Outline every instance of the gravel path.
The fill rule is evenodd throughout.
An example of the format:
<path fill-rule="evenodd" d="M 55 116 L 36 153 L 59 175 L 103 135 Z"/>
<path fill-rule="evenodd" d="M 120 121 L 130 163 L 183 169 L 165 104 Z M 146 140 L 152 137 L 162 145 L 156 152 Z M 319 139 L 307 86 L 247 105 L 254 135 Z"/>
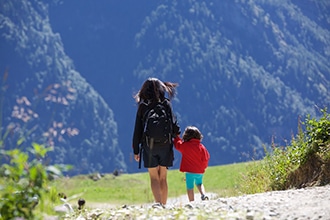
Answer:
<path fill-rule="evenodd" d="M 105 209 L 95 209 L 74 218 L 75 219 L 94 219 L 97 215 L 101 219 L 153 219 L 157 220 L 164 219 L 233 219 L 242 219 L 255 220 L 262 219 L 269 220 L 276 219 L 290 220 L 323 219 L 330 220 L 330 185 L 320 187 L 315 187 L 293 190 L 277 191 L 226 198 L 219 198 L 214 194 L 208 194 L 211 200 L 205 201 L 200 201 L 200 197 L 196 195 L 195 202 L 189 203 L 186 195 L 176 198 L 170 198 L 165 208 L 159 207 L 153 208 L 151 204 L 145 204 L 136 206 L 127 206 Z"/>

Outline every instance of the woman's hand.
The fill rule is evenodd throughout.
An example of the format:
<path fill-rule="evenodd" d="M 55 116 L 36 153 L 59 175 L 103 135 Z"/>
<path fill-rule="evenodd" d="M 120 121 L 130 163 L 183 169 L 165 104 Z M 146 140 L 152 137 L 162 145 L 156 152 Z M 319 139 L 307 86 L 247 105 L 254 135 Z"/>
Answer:
<path fill-rule="evenodd" d="M 135 161 L 139 162 L 140 158 L 139 154 L 134 154 L 134 157 Z"/>

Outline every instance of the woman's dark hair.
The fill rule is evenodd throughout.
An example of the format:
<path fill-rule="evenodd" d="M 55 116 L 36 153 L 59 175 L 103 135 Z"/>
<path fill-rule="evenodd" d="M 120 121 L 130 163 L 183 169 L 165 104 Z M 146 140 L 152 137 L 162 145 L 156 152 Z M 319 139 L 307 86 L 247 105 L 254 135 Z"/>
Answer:
<path fill-rule="evenodd" d="M 187 126 L 183 134 L 183 139 L 184 141 L 188 141 L 192 139 L 197 139 L 201 140 L 203 137 L 203 136 L 197 127 L 191 126 Z"/>
<path fill-rule="evenodd" d="M 138 93 L 134 96 L 134 97 L 137 103 L 138 102 L 145 100 L 158 101 L 163 101 L 165 98 L 165 92 L 167 92 L 170 100 L 171 99 L 173 98 L 175 94 L 175 88 L 179 85 L 176 83 L 166 82 L 162 82 L 162 81 L 156 78 L 148 78 L 143 84 L 141 88 Z"/>

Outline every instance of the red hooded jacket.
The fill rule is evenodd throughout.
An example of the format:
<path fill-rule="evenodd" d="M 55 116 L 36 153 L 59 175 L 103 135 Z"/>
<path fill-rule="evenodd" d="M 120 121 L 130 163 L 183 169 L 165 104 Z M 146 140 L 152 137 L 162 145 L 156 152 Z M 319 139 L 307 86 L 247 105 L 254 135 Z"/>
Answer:
<path fill-rule="evenodd" d="M 203 174 L 208 165 L 208 162 L 210 158 L 210 154 L 209 153 L 205 147 L 201 142 L 199 139 L 192 139 L 186 142 L 184 142 L 178 135 L 174 140 L 174 145 L 177 150 L 182 154 L 182 158 L 180 166 L 180 171 L 183 172 L 187 172 Z"/>

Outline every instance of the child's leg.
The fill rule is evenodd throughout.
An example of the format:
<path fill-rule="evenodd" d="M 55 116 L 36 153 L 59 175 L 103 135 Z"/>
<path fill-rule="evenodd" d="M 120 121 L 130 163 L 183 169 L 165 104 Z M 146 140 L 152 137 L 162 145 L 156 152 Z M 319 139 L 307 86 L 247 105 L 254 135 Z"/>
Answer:
<path fill-rule="evenodd" d="M 188 198 L 190 202 L 193 201 L 194 201 L 194 178 L 193 174 L 189 173 L 185 173 L 186 181 L 186 186 Z"/>
<path fill-rule="evenodd" d="M 202 182 L 204 181 L 202 181 L 203 179 L 203 174 L 198 174 L 196 177 L 196 185 L 201 195 L 202 200 L 208 199 L 207 195 L 206 197 L 205 194 L 205 190 L 204 186 Z"/>
<path fill-rule="evenodd" d="M 203 184 L 201 184 L 197 185 L 199 184 L 196 185 L 201 195 L 205 195 L 205 189 Z"/>
<path fill-rule="evenodd" d="M 194 201 L 194 190 L 192 189 L 187 189 L 187 192 L 188 198 L 190 202 Z"/>

